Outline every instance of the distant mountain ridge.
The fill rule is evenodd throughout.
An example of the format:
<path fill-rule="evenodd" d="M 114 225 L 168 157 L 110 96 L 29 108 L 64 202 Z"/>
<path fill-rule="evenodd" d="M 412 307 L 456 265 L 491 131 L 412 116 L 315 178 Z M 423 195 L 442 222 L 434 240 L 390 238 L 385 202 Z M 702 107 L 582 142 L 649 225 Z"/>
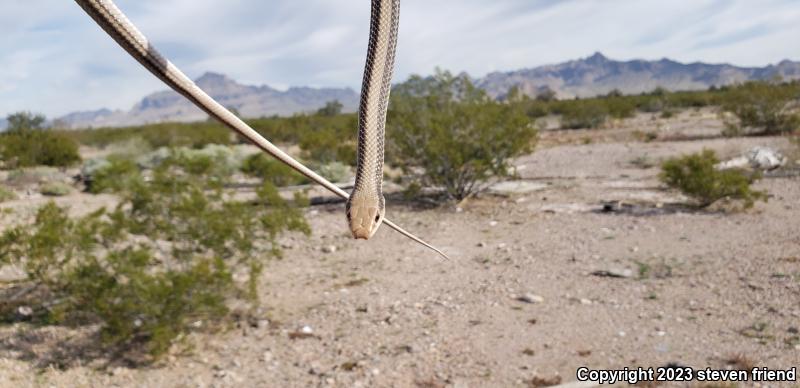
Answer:
<path fill-rule="evenodd" d="M 763 67 L 740 67 L 728 64 L 682 63 L 667 59 L 653 61 L 641 60 L 619 61 L 610 59 L 598 52 L 588 57 L 557 64 L 505 72 L 494 72 L 475 80 L 476 85 L 495 98 L 503 98 L 511 87 L 518 86 L 524 94 L 535 96 L 545 90 L 552 90 L 560 98 L 587 97 L 605 94 L 615 89 L 625 94 L 634 94 L 650 91 L 660 86 L 669 90 L 698 90 L 753 80 L 767 80 L 779 77 L 785 80 L 800 79 L 800 62 L 785 60 L 777 64 Z M 282 92 L 265 85 L 259 86 L 243 85 L 221 74 L 208 72 L 196 80 L 197 85 L 226 107 L 237 109 L 242 117 L 281 116 L 317 110 L 333 99 L 340 101 L 345 112 L 356 112 L 359 94 L 349 88 L 324 88 L 294 87 Z M 111 127 L 170 121 L 188 122 L 207 119 L 207 115 L 174 91 L 161 91 L 146 96 L 129 111 L 103 109 L 69 114 L 57 119 L 64 126 L 73 128 L 100 127 Z"/>
<path fill-rule="evenodd" d="M 506 72 L 493 72 L 475 81 L 476 85 L 487 91 L 492 97 L 502 98 L 512 86 L 518 86 L 521 92 L 530 96 L 534 96 L 547 89 L 553 90 L 558 98 L 589 97 L 604 94 L 616 89 L 625 94 L 635 94 L 650 91 L 660 86 L 669 90 L 699 90 L 706 89 L 714 85 L 719 86 L 728 85 L 751 80 L 769 80 L 779 76 L 785 80 L 800 79 L 800 62 L 785 60 L 777 64 L 763 67 L 739 67 L 728 64 L 709 64 L 698 62 L 686 64 L 664 58 L 656 61 L 637 60 L 623 61 L 612 60 L 598 52 L 589 57 L 557 64 Z"/>
<path fill-rule="evenodd" d="M 280 91 L 265 85 L 259 86 L 243 85 L 222 74 L 207 72 L 194 81 L 198 86 L 224 106 L 235 109 L 242 117 L 255 117 L 276 115 L 284 116 L 302 112 L 316 111 L 332 99 L 342 102 L 344 111 L 352 112 L 357 109 L 359 95 L 350 88 L 326 88 L 292 87 L 285 91 Z M 209 116 L 173 90 L 166 90 L 149 94 L 137 103 L 128 111 L 103 109 L 71 113 L 56 119 L 61 125 L 71 128 L 104 127 L 114 127 L 161 122 L 187 122 L 204 120 Z"/>

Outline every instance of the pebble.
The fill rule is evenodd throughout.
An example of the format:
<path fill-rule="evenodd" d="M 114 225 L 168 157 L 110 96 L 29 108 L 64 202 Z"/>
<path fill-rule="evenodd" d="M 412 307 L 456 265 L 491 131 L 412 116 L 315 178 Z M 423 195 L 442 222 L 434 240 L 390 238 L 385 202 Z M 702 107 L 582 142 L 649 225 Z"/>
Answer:
<path fill-rule="evenodd" d="M 586 305 L 591 305 L 593 302 L 589 299 L 585 298 L 581 298 L 580 301 L 581 304 Z"/>
<path fill-rule="evenodd" d="M 498 222 L 493 220 L 489 222 L 489 226 L 495 226 L 499 223 Z"/>
<path fill-rule="evenodd" d="M 522 302 L 533 304 L 543 303 L 544 302 L 544 298 L 542 296 L 534 294 L 527 293 L 520 296 L 515 296 L 515 299 Z"/>
<path fill-rule="evenodd" d="M 591 272 L 592 275 L 597 276 L 604 277 L 625 278 L 629 278 L 633 277 L 633 271 L 630 269 L 609 269 L 607 270 L 599 270 Z"/>
<path fill-rule="evenodd" d="M 17 312 L 20 316 L 25 317 L 29 317 L 33 315 L 33 310 L 31 307 L 27 306 L 22 306 L 18 307 Z"/>
<path fill-rule="evenodd" d="M 486 247 L 487 244 L 484 242 L 480 242 L 476 245 L 479 247 Z"/>
<path fill-rule="evenodd" d="M 309 326 L 306 325 L 301 328 L 301 332 L 305 334 L 311 334 L 313 333 L 313 329 Z"/>
<path fill-rule="evenodd" d="M 334 245 L 328 245 L 330 246 L 326 246 L 322 247 L 322 252 L 327 253 L 333 253 L 337 251 L 337 247 Z"/>

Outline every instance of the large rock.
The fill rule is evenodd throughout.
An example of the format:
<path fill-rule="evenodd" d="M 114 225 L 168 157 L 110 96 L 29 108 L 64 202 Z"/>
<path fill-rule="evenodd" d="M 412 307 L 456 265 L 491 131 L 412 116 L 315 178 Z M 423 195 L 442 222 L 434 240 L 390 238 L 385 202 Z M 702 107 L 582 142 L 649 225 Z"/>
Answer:
<path fill-rule="evenodd" d="M 747 168 L 766 171 L 775 169 L 782 166 L 786 163 L 786 158 L 777 151 L 766 147 L 755 147 L 743 155 L 720 163 L 716 167 L 721 170 L 735 168 Z"/>

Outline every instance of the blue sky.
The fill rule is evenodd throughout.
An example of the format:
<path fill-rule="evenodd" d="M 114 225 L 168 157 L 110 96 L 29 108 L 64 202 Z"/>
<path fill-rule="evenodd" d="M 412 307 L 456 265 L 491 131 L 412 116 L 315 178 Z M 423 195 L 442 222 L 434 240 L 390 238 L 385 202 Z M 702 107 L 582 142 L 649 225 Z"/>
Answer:
<path fill-rule="evenodd" d="M 478 76 L 497 70 L 511 70 L 585 57 L 598 50 L 615 59 L 658 59 L 665 57 L 687 62 L 698 61 L 760 66 L 786 59 L 800 60 L 800 0 L 571 0 L 402 0 L 400 33 L 395 81 L 401 81 L 411 73 L 428 74 L 437 66 Z M 166 56 L 193 78 L 207 71 L 224 73 L 243 83 L 266 84 L 274 87 L 303 86 L 359 87 L 363 68 L 369 12 L 367 0 L 117 0 L 117 4 Z M 128 109 L 145 94 L 165 88 L 100 30 L 72 0 L 3 0 L 0 20 L 0 116 L 19 110 L 33 110 L 55 117 L 72 111 L 102 108 Z"/>

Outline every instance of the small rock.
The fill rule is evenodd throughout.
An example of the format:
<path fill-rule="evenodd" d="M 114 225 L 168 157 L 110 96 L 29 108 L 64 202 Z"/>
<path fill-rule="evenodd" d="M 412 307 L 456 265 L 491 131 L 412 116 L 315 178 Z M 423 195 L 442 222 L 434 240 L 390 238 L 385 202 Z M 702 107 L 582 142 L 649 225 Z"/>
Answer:
<path fill-rule="evenodd" d="M 486 247 L 487 244 L 484 242 L 480 242 L 476 245 L 479 247 Z"/>
<path fill-rule="evenodd" d="M 589 299 L 585 298 L 581 298 L 580 301 L 581 304 L 586 305 L 591 305 L 593 302 Z"/>
<path fill-rule="evenodd" d="M 607 270 L 599 270 L 591 272 L 591 275 L 602 277 L 625 278 L 629 278 L 633 277 L 633 271 L 629 269 L 611 269 Z"/>
<path fill-rule="evenodd" d="M 301 332 L 305 334 L 311 334 L 313 333 L 313 329 L 309 326 L 306 325 L 301 328 Z"/>
<path fill-rule="evenodd" d="M 626 336 L 626 332 L 624 331 L 620 331 L 616 334 L 620 337 L 624 337 Z"/>
<path fill-rule="evenodd" d="M 17 312 L 21 317 L 25 317 L 25 318 L 29 317 L 33 315 L 33 310 L 31 307 L 27 306 L 22 306 L 18 307 Z"/>
<path fill-rule="evenodd" d="M 498 223 L 499 222 L 493 220 L 489 222 L 489 225 L 492 226 L 492 227 L 497 225 Z"/>
<path fill-rule="evenodd" d="M 262 354 L 261 361 L 266 362 L 271 362 L 273 359 L 273 354 L 269 351 L 267 351 Z"/>
<path fill-rule="evenodd" d="M 534 294 L 526 293 L 526 294 L 519 296 L 516 297 L 516 300 L 526 303 L 535 304 L 542 303 L 544 302 L 544 298 L 542 296 Z"/>
<path fill-rule="evenodd" d="M 328 245 L 330 246 L 326 246 L 322 247 L 322 252 L 327 253 L 333 253 L 337 251 L 337 247 L 334 245 Z"/>

